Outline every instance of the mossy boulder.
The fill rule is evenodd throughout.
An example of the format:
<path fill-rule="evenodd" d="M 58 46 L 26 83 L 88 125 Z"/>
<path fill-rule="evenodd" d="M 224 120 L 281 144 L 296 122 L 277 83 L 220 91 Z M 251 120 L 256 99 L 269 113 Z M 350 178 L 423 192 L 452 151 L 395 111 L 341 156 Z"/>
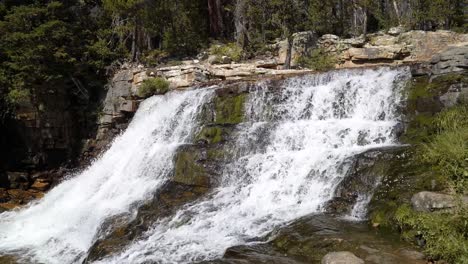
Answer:
<path fill-rule="evenodd" d="M 210 179 L 203 165 L 203 160 L 206 160 L 206 151 L 205 151 L 189 146 L 190 147 L 185 147 L 179 150 L 176 156 L 175 162 L 174 175 L 172 181 L 188 185 L 201 186 L 209 187 L 210 183 Z"/>
<path fill-rule="evenodd" d="M 214 124 L 236 124 L 241 123 L 244 119 L 244 104 L 247 98 L 247 94 L 243 93 L 242 94 L 238 94 L 225 96 L 221 97 L 216 97 L 214 103 L 215 111 Z"/>
<path fill-rule="evenodd" d="M 195 139 L 197 143 L 208 144 L 214 144 L 223 143 L 229 140 L 231 134 L 233 130 L 233 128 L 228 126 L 212 125 L 207 125 L 202 128 L 198 134 L 197 134 Z"/>

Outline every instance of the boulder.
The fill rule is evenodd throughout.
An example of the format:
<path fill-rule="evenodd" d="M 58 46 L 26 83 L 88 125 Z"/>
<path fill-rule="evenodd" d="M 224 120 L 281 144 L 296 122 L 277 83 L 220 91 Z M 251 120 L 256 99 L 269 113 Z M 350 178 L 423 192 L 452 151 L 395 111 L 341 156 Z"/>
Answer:
<path fill-rule="evenodd" d="M 462 70 L 468 69 L 468 44 L 463 46 L 450 46 L 441 52 L 432 56 L 430 61 L 432 65 L 432 73 L 436 75 L 446 73 L 464 71 Z"/>
<path fill-rule="evenodd" d="M 352 253 L 347 251 L 341 251 L 339 252 L 331 252 L 325 255 L 322 259 L 321 263 L 324 264 L 364 264 L 364 261 L 356 256 Z"/>
<path fill-rule="evenodd" d="M 405 28 L 401 26 L 397 26 L 399 27 L 393 27 L 388 30 L 388 34 L 394 36 L 398 35 L 405 32 Z"/>
<path fill-rule="evenodd" d="M 293 34 L 292 37 L 293 38 L 291 52 L 291 64 L 290 64 L 292 67 L 297 66 L 297 61 L 300 57 L 305 56 L 307 56 L 310 50 L 315 47 L 318 39 L 318 37 L 316 33 L 312 31 L 306 31 L 302 32 L 298 32 Z"/>
<path fill-rule="evenodd" d="M 444 108 L 447 108 L 455 106 L 457 104 L 467 104 L 468 102 L 468 87 L 466 84 L 462 83 L 455 83 L 457 84 L 452 84 L 449 88 L 447 92 L 439 97 L 441 103 L 443 104 Z"/>
<path fill-rule="evenodd" d="M 317 43 L 318 37 L 316 33 L 312 31 L 306 31 L 302 32 L 297 32 L 292 35 L 291 52 L 291 66 L 297 66 L 296 60 L 302 56 L 306 56 L 311 49 L 315 47 Z M 278 64 L 285 64 L 287 56 L 288 48 L 288 40 L 283 40 L 278 43 L 279 50 L 278 53 Z"/>
<path fill-rule="evenodd" d="M 351 48 L 348 50 L 349 56 L 352 61 L 366 61 L 393 60 L 402 58 L 408 54 L 402 45 L 391 45 L 387 46 L 380 46 L 360 48 Z"/>
<path fill-rule="evenodd" d="M 457 203 L 457 200 L 455 196 L 440 193 L 425 191 L 423 191 L 416 194 L 415 193 L 411 199 L 412 208 L 416 211 L 423 212 L 430 212 L 440 210 L 449 209 L 455 207 Z M 468 203 L 468 196 L 466 196 L 461 199 L 463 203 Z"/>

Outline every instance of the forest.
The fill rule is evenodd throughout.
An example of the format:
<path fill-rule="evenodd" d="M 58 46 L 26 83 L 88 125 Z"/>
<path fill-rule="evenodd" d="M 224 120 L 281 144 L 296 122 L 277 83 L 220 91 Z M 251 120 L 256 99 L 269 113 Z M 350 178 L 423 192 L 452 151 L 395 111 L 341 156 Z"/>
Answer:
<path fill-rule="evenodd" d="M 402 26 L 408 29 L 431 30 L 448 29 L 461 32 L 467 32 L 465 20 L 467 7 L 463 0 L 200 0 L 196 1 L 188 0 L 69 0 L 65 1 L 41 0 L 5 0 L 0 3 L 0 117 L 2 121 L 14 111 L 15 105 L 24 101 L 34 101 L 35 96 L 47 90 L 63 89 L 86 98 L 101 91 L 106 78 L 122 61 L 159 64 L 173 58 L 183 58 L 191 56 L 215 43 L 230 43 L 242 49 L 242 58 L 247 59 L 264 50 L 267 44 L 279 38 L 288 39 L 294 32 L 311 30 L 319 34 L 333 34 L 350 37 L 377 31 L 395 26 Z"/>

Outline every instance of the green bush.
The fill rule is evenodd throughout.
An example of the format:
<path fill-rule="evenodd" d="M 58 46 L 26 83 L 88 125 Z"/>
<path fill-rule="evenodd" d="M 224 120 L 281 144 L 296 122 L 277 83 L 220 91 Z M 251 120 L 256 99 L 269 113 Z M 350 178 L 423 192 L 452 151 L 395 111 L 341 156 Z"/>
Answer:
<path fill-rule="evenodd" d="M 240 47 L 235 43 L 229 43 L 221 45 L 217 44 L 212 45 L 209 49 L 209 53 L 213 55 L 215 55 L 219 57 L 226 56 L 230 57 L 233 61 L 239 61 L 242 59 L 243 55 L 243 51 L 241 47 Z"/>
<path fill-rule="evenodd" d="M 397 210 L 395 214 L 395 219 L 403 233 L 403 237 L 411 240 L 417 237 L 425 242 L 425 252 L 434 259 L 442 259 L 451 263 L 468 263 L 468 212 L 466 208 L 460 208 L 456 211 L 452 213 L 421 213 L 413 211 L 409 205 L 402 205 Z"/>
<path fill-rule="evenodd" d="M 169 82 L 166 80 L 160 77 L 155 77 L 157 78 L 152 78 L 144 80 L 140 87 L 138 89 L 138 95 L 143 98 L 144 98 L 157 94 L 162 94 L 166 93 L 169 89 Z"/>
<path fill-rule="evenodd" d="M 318 49 L 314 49 L 310 54 L 306 56 L 302 56 L 296 59 L 296 62 L 299 66 L 317 71 L 324 71 L 328 70 L 333 69 L 336 63 L 336 57 L 332 56 L 319 47 Z"/>
<path fill-rule="evenodd" d="M 7 96 L 7 101 L 13 104 L 19 104 L 28 102 L 30 98 L 30 94 L 29 90 L 21 89 L 14 89 L 10 91 L 9 92 Z"/>

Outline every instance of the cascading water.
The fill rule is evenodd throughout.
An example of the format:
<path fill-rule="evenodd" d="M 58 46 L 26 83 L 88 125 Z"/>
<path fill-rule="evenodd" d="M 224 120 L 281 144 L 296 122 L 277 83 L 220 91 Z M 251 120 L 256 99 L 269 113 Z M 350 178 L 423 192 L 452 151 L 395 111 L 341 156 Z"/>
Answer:
<path fill-rule="evenodd" d="M 127 130 L 114 141 L 110 149 L 106 152 L 87 169 L 51 190 L 43 199 L 19 211 L 0 214 L 0 253 L 20 255 L 25 262 L 54 263 L 80 263 L 87 251 L 95 240 L 100 227 L 108 217 L 123 214 L 131 214 L 135 204 L 151 197 L 154 192 L 172 173 L 172 161 L 177 147 L 190 141 L 193 130 L 197 128 L 196 118 L 201 106 L 211 97 L 212 92 L 208 90 L 196 90 L 198 91 L 172 92 L 164 96 L 155 96 L 143 102 Z"/>
<path fill-rule="evenodd" d="M 132 243 L 119 254 L 103 259 L 100 263 L 189 263 L 219 258 L 228 247 L 252 242 L 294 219 L 312 213 L 320 212 L 324 203 L 332 198 L 335 188 L 347 173 L 349 166 L 345 161 L 356 154 L 369 149 L 397 144 L 394 128 L 399 121 L 397 109 L 402 98 L 401 89 L 409 75 L 407 69 L 380 68 L 376 70 L 346 70 L 317 75 L 292 78 L 280 89 L 270 89 L 264 84 L 258 84 L 256 91 L 251 91 L 246 108 L 247 121 L 237 126 L 235 158 L 225 166 L 221 183 L 206 197 L 182 208 L 173 216 L 160 220 L 137 241 Z"/>

